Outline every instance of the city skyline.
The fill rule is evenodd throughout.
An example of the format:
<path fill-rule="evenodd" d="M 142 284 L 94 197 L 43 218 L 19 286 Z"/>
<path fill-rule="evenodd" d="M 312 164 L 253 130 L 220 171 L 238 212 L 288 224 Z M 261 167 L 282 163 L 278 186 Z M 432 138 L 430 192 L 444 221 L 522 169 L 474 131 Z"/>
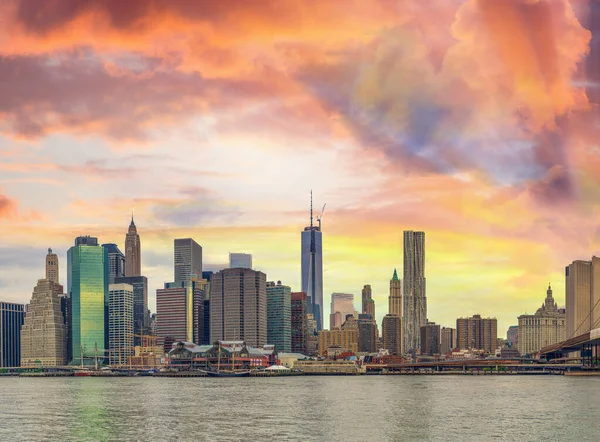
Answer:
<path fill-rule="evenodd" d="M 600 253 L 597 103 L 598 65 L 597 51 L 598 14 L 591 21 L 585 1 L 521 2 L 465 2 L 407 0 L 401 9 L 383 0 L 347 6 L 324 0 L 313 15 L 298 2 L 290 2 L 275 11 L 265 3 L 219 7 L 204 16 L 187 1 L 121 11 L 112 2 L 94 2 L 83 8 L 42 9 L 33 15 L 24 2 L 2 2 L 0 13 L 4 18 L 1 72 L 8 86 L 0 138 L 0 300 L 25 304 L 40 273 L 39 257 L 51 246 L 62 262 L 60 281 L 65 284 L 66 253 L 75 235 L 90 234 L 125 251 L 124 238 L 132 207 L 142 240 L 142 274 L 148 278 L 149 305 L 155 311 L 155 291 L 171 278 L 172 239 L 191 237 L 204 247 L 204 261 L 216 270 L 226 267 L 228 249 L 252 252 L 258 269 L 300 291 L 298 232 L 306 226 L 306 200 L 311 188 L 328 207 L 323 226 L 324 296 L 337 291 L 359 295 L 362 286 L 371 284 L 379 325 L 385 312 L 390 271 L 402 266 L 402 231 L 415 229 L 427 232 L 427 279 L 428 319 L 447 327 L 464 315 L 496 316 L 502 334 L 518 315 L 536 311 L 539 290 L 551 281 L 558 305 L 564 305 L 564 266 Z M 512 51 L 515 35 L 525 43 Z M 325 301 L 323 315 L 326 325 L 329 312 Z"/>

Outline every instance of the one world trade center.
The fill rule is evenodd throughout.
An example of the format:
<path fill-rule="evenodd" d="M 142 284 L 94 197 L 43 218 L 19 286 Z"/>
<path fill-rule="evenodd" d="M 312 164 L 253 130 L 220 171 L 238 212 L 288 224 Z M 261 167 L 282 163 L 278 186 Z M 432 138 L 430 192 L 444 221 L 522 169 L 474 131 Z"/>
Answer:
<path fill-rule="evenodd" d="M 313 223 L 312 192 L 311 193 L 310 225 L 301 232 L 301 275 L 302 291 L 307 294 L 307 313 L 314 315 L 318 331 L 323 330 L 323 273 L 322 250 L 321 214 L 317 219 L 318 224 L 316 227 Z"/>

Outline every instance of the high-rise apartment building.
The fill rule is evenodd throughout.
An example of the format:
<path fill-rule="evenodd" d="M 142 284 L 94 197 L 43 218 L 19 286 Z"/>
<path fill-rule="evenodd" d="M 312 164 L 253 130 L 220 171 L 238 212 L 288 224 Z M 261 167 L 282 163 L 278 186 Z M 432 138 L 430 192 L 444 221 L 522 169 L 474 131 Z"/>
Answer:
<path fill-rule="evenodd" d="M 134 345 L 141 345 L 141 339 L 139 335 L 150 333 L 150 316 L 148 306 L 148 279 L 144 276 L 117 277 L 114 281 L 114 284 L 127 284 L 133 286 L 133 311 L 134 317 L 133 321 L 134 327 Z"/>
<path fill-rule="evenodd" d="M 331 295 L 330 318 L 330 329 L 339 328 L 345 320 L 347 315 L 352 315 L 354 312 L 354 294 L 334 293 Z"/>
<path fill-rule="evenodd" d="M 259 347 L 267 343 L 267 308 L 266 277 L 264 273 L 250 269 L 236 268 L 222 270 L 214 274 L 211 280 L 210 314 L 211 332 L 211 341 L 222 340 L 244 340 L 247 345 Z"/>
<path fill-rule="evenodd" d="M 370 285 L 364 285 L 362 292 L 362 313 L 365 314 L 370 315 L 372 319 L 375 319 L 375 303 L 372 297 L 372 290 Z"/>
<path fill-rule="evenodd" d="M 46 268 L 45 266 L 46 273 L 46 277 L 45 279 L 57 284 L 59 283 L 59 263 L 57 254 L 53 253 L 52 248 L 48 248 L 48 253 L 46 257 Z"/>
<path fill-rule="evenodd" d="M 108 263 L 109 285 L 115 283 L 116 278 L 121 278 L 125 276 L 125 255 L 121 251 L 116 244 L 109 243 L 101 245 L 107 250 L 108 258 Z"/>
<path fill-rule="evenodd" d="M 252 263 L 252 255 L 244 253 L 229 253 L 229 268 L 244 268 L 251 269 L 253 268 Z"/>
<path fill-rule="evenodd" d="M 313 226 L 312 191 L 311 194 L 310 225 L 301 232 L 301 280 L 302 292 L 307 293 L 307 301 L 308 313 L 313 315 L 316 321 L 317 328 L 317 332 L 323 328 L 323 267 L 322 238 L 321 223 L 320 218 L 317 218 L 318 226 Z"/>
<path fill-rule="evenodd" d="M 174 239 L 174 272 L 175 284 L 180 285 L 192 279 L 200 280 L 202 273 L 202 247 L 189 237 L 184 239 Z"/>
<path fill-rule="evenodd" d="M 482 318 L 479 314 L 472 317 L 457 319 L 457 349 L 475 349 L 482 350 L 488 353 L 494 353 L 497 346 L 497 318 Z"/>
<path fill-rule="evenodd" d="M 108 258 L 107 249 L 98 245 L 97 238 L 87 236 L 76 238 L 75 245 L 68 250 L 68 294 L 70 300 L 69 330 L 71 345 L 71 353 L 74 364 L 80 364 L 82 356 L 86 364 L 85 358 L 92 358 L 96 356 L 103 358 L 106 345 L 105 315 L 108 310 Z"/>
<path fill-rule="evenodd" d="M 544 304 L 532 315 L 521 315 L 518 319 L 519 323 L 518 330 L 519 341 L 517 347 L 521 355 L 530 355 L 540 350 L 541 348 L 561 342 L 566 339 L 566 318 L 565 312 L 558 308 L 552 295 L 552 290 L 549 284 Z"/>
<path fill-rule="evenodd" d="M 403 328 L 404 352 L 417 351 L 420 349 L 420 328 L 426 325 L 427 319 L 426 283 L 425 272 L 425 233 L 414 231 L 404 231 L 404 253 L 403 302 Z"/>
<path fill-rule="evenodd" d="M 457 334 L 456 329 L 451 328 L 447 327 L 442 327 L 440 331 L 440 353 L 444 355 L 452 352 L 457 346 Z"/>
<path fill-rule="evenodd" d="M 121 283 L 109 285 L 108 305 L 109 313 L 109 361 L 110 365 L 126 365 L 130 363 L 130 357 L 133 356 L 134 338 L 134 299 L 133 286 Z"/>
<path fill-rule="evenodd" d="M 402 355 L 402 334 L 401 317 L 396 314 L 387 314 L 383 319 L 382 325 L 383 343 L 383 348 L 388 350 L 392 355 Z"/>
<path fill-rule="evenodd" d="M 21 366 L 62 366 L 66 364 L 67 351 L 66 346 L 66 329 L 64 317 L 61 308 L 61 298 L 56 292 L 56 283 L 47 279 L 40 279 L 34 289 L 31 300 L 28 306 L 21 332 Z"/>
<path fill-rule="evenodd" d="M 440 353 L 440 326 L 435 324 L 434 322 L 428 322 L 425 326 L 421 327 L 420 331 L 421 335 L 421 355 L 427 355 L 432 356 Z"/>
<path fill-rule="evenodd" d="M 139 236 L 132 216 L 132 218 L 125 239 L 125 277 L 132 277 L 141 276 L 141 245 Z"/>
<path fill-rule="evenodd" d="M 279 280 L 277 283 L 273 282 L 268 282 L 266 287 L 267 301 L 267 343 L 275 345 L 276 352 L 282 352 L 287 353 L 291 352 L 291 288 L 282 284 Z"/>
<path fill-rule="evenodd" d="M 21 356 L 21 328 L 24 322 L 25 312 L 25 305 L 6 302 L 0 302 L 0 367 L 19 367 Z"/>
<path fill-rule="evenodd" d="M 295 353 L 306 354 L 307 348 L 307 337 L 308 331 L 307 324 L 306 301 L 306 293 L 302 292 L 295 292 L 291 294 L 291 351 Z"/>
<path fill-rule="evenodd" d="M 159 346 L 167 340 L 174 342 L 184 341 L 199 344 L 204 342 L 204 298 L 205 294 L 198 281 L 192 279 L 186 282 L 176 283 L 165 283 L 164 289 L 157 289 L 156 296 L 157 311 L 156 316 L 156 334 L 159 338 Z"/>
<path fill-rule="evenodd" d="M 590 261 L 575 261 L 566 267 L 565 275 L 566 279 L 566 339 L 578 336 L 596 328 L 600 327 L 600 258 L 594 256 Z"/>

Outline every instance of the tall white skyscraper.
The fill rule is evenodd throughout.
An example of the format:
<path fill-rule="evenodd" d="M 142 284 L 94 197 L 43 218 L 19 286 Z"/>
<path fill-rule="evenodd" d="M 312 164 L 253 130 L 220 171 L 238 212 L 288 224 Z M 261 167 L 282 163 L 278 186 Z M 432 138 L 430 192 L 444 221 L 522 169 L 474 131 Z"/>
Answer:
<path fill-rule="evenodd" d="M 229 268 L 243 268 L 252 269 L 252 255 L 244 253 L 229 253 Z"/>
<path fill-rule="evenodd" d="M 426 281 L 424 272 L 425 260 L 425 232 L 404 231 L 404 267 L 403 290 L 403 318 L 402 323 L 403 331 L 404 351 L 408 352 L 412 350 L 416 351 L 420 348 L 420 327 L 425 326 L 427 322 Z"/>
<path fill-rule="evenodd" d="M 307 313 L 315 315 L 314 316 L 318 331 L 323 329 L 323 270 L 321 220 L 317 218 L 318 226 L 313 225 L 312 192 L 311 193 L 310 225 L 301 232 L 301 279 L 302 291 L 307 294 Z"/>
<path fill-rule="evenodd" d="M 197 278 L 199 281 L 202 277 L 202 247 L 190 238 L 183 239 L 174 239 L 174 281 L 176 285 L 181 285 L 182 283 L 186 283 L 192 278 Z"/>

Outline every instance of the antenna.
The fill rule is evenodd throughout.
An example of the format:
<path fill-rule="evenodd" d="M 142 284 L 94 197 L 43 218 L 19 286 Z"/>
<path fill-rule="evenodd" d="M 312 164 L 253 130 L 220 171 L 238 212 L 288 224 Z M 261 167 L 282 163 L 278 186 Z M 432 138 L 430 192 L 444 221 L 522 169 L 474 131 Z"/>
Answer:
<path fill-rule="evenodd" d="M 313 203 L 312 190 L 311 188 L 310 195 L 310 226 L 312 229 L 313 225 Z"/>

